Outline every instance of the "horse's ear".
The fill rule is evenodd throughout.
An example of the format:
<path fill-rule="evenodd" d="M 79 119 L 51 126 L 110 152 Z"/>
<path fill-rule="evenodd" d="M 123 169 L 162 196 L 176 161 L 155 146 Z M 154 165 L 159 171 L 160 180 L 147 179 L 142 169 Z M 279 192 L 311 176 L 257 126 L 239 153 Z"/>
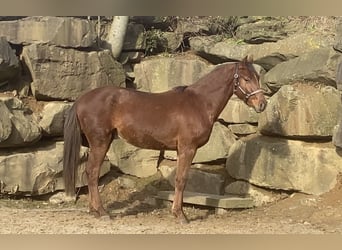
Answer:
<path fill-rule="evenodd" d="M 250 55 L 246 56 L 246 61 L 249 63 L 253 63 L 253 55 Z"/>
<path fill-rule="evenodd" d="M 252 55 L 248 55 L 242 59 L 242 63 L 246 64 L 247 63 L 253 63 L 253 56 Z"/>

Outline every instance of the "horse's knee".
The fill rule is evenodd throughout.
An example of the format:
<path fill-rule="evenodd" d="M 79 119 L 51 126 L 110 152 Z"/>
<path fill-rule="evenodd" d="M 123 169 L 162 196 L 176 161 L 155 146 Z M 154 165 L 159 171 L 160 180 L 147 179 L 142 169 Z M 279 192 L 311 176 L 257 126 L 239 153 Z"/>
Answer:
<path fill-rule="evenodd" d="M 182 177 L 182 178 L 177 177 L 175 181 L 175 187 L 180 190 L 184 190 L 186 181 L 186 179 Z"/>

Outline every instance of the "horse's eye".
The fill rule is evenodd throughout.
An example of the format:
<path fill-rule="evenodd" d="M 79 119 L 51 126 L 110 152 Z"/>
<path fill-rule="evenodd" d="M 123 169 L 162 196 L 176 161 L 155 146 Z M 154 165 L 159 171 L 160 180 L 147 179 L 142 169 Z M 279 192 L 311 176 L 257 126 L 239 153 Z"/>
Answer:
<path fill-rule="evenodd" d="M 244 78 L 246 82 L 249 82 L 250 80 L 250 78 L 246 77 Z"/>

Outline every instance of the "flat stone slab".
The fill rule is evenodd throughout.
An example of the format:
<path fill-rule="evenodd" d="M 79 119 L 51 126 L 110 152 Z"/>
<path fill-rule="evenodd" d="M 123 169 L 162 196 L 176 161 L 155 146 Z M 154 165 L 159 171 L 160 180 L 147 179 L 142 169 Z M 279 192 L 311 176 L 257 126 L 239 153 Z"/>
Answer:
<path fill-rule="evenodd" d="M 231 195 L 217 195 L 200 193 L 192 192 L 184 192 L 183 197 L 183 202 L 187 204 L 191 204 L 207 206 L 218 208 L 230 209 L 235 208 L 249 208 L 254 207 L 254 200 L 250 197 L 242 197 Z M 160 191 L 155 198 L 159 200 L 166 200 L 173 201 L 174 195 L 174 191 Z"/>

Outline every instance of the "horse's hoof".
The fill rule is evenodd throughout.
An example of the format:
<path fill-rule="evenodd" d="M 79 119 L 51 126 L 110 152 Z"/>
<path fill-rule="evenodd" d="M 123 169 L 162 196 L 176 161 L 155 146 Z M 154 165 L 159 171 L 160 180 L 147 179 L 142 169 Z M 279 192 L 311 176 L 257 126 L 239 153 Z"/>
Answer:
<path fill-rule="evenodd" d="M 178 223 L 182 225 L 185 225 L 190 223 L 190 222 L 185 215 L 178 215 L 180 216 L 175 216 Z"/>
<path fill-rule="evenodd" d="M 99 216 L 99 219 L 103 221 L 107 221 L 111 220 L 111 219 L 110 215 L 107 214 Z"/>
<path fill-rule="evenodd" d="M 179 223 L 182 225 L 186 225 L 190 223 L 188 219 L 186 217 L 182 217 L 179 219 Z"/>
<path fill-rule="evenodd" d="M 100 212 L 94 209 L 90 209 L 92 210 L 89 210 L 89 214 L 93 215 L 96 218 L 103 220 L 109 220 L 111 219 L 108 213 L 104 212 Z"/>
<path fill-rule="evenodd" d="M 190 223 L 190 221 L 188 219 L 184 218 L 183 218 L 179 220 L 179 223 L 182 225 L 186 225 Z"/>

